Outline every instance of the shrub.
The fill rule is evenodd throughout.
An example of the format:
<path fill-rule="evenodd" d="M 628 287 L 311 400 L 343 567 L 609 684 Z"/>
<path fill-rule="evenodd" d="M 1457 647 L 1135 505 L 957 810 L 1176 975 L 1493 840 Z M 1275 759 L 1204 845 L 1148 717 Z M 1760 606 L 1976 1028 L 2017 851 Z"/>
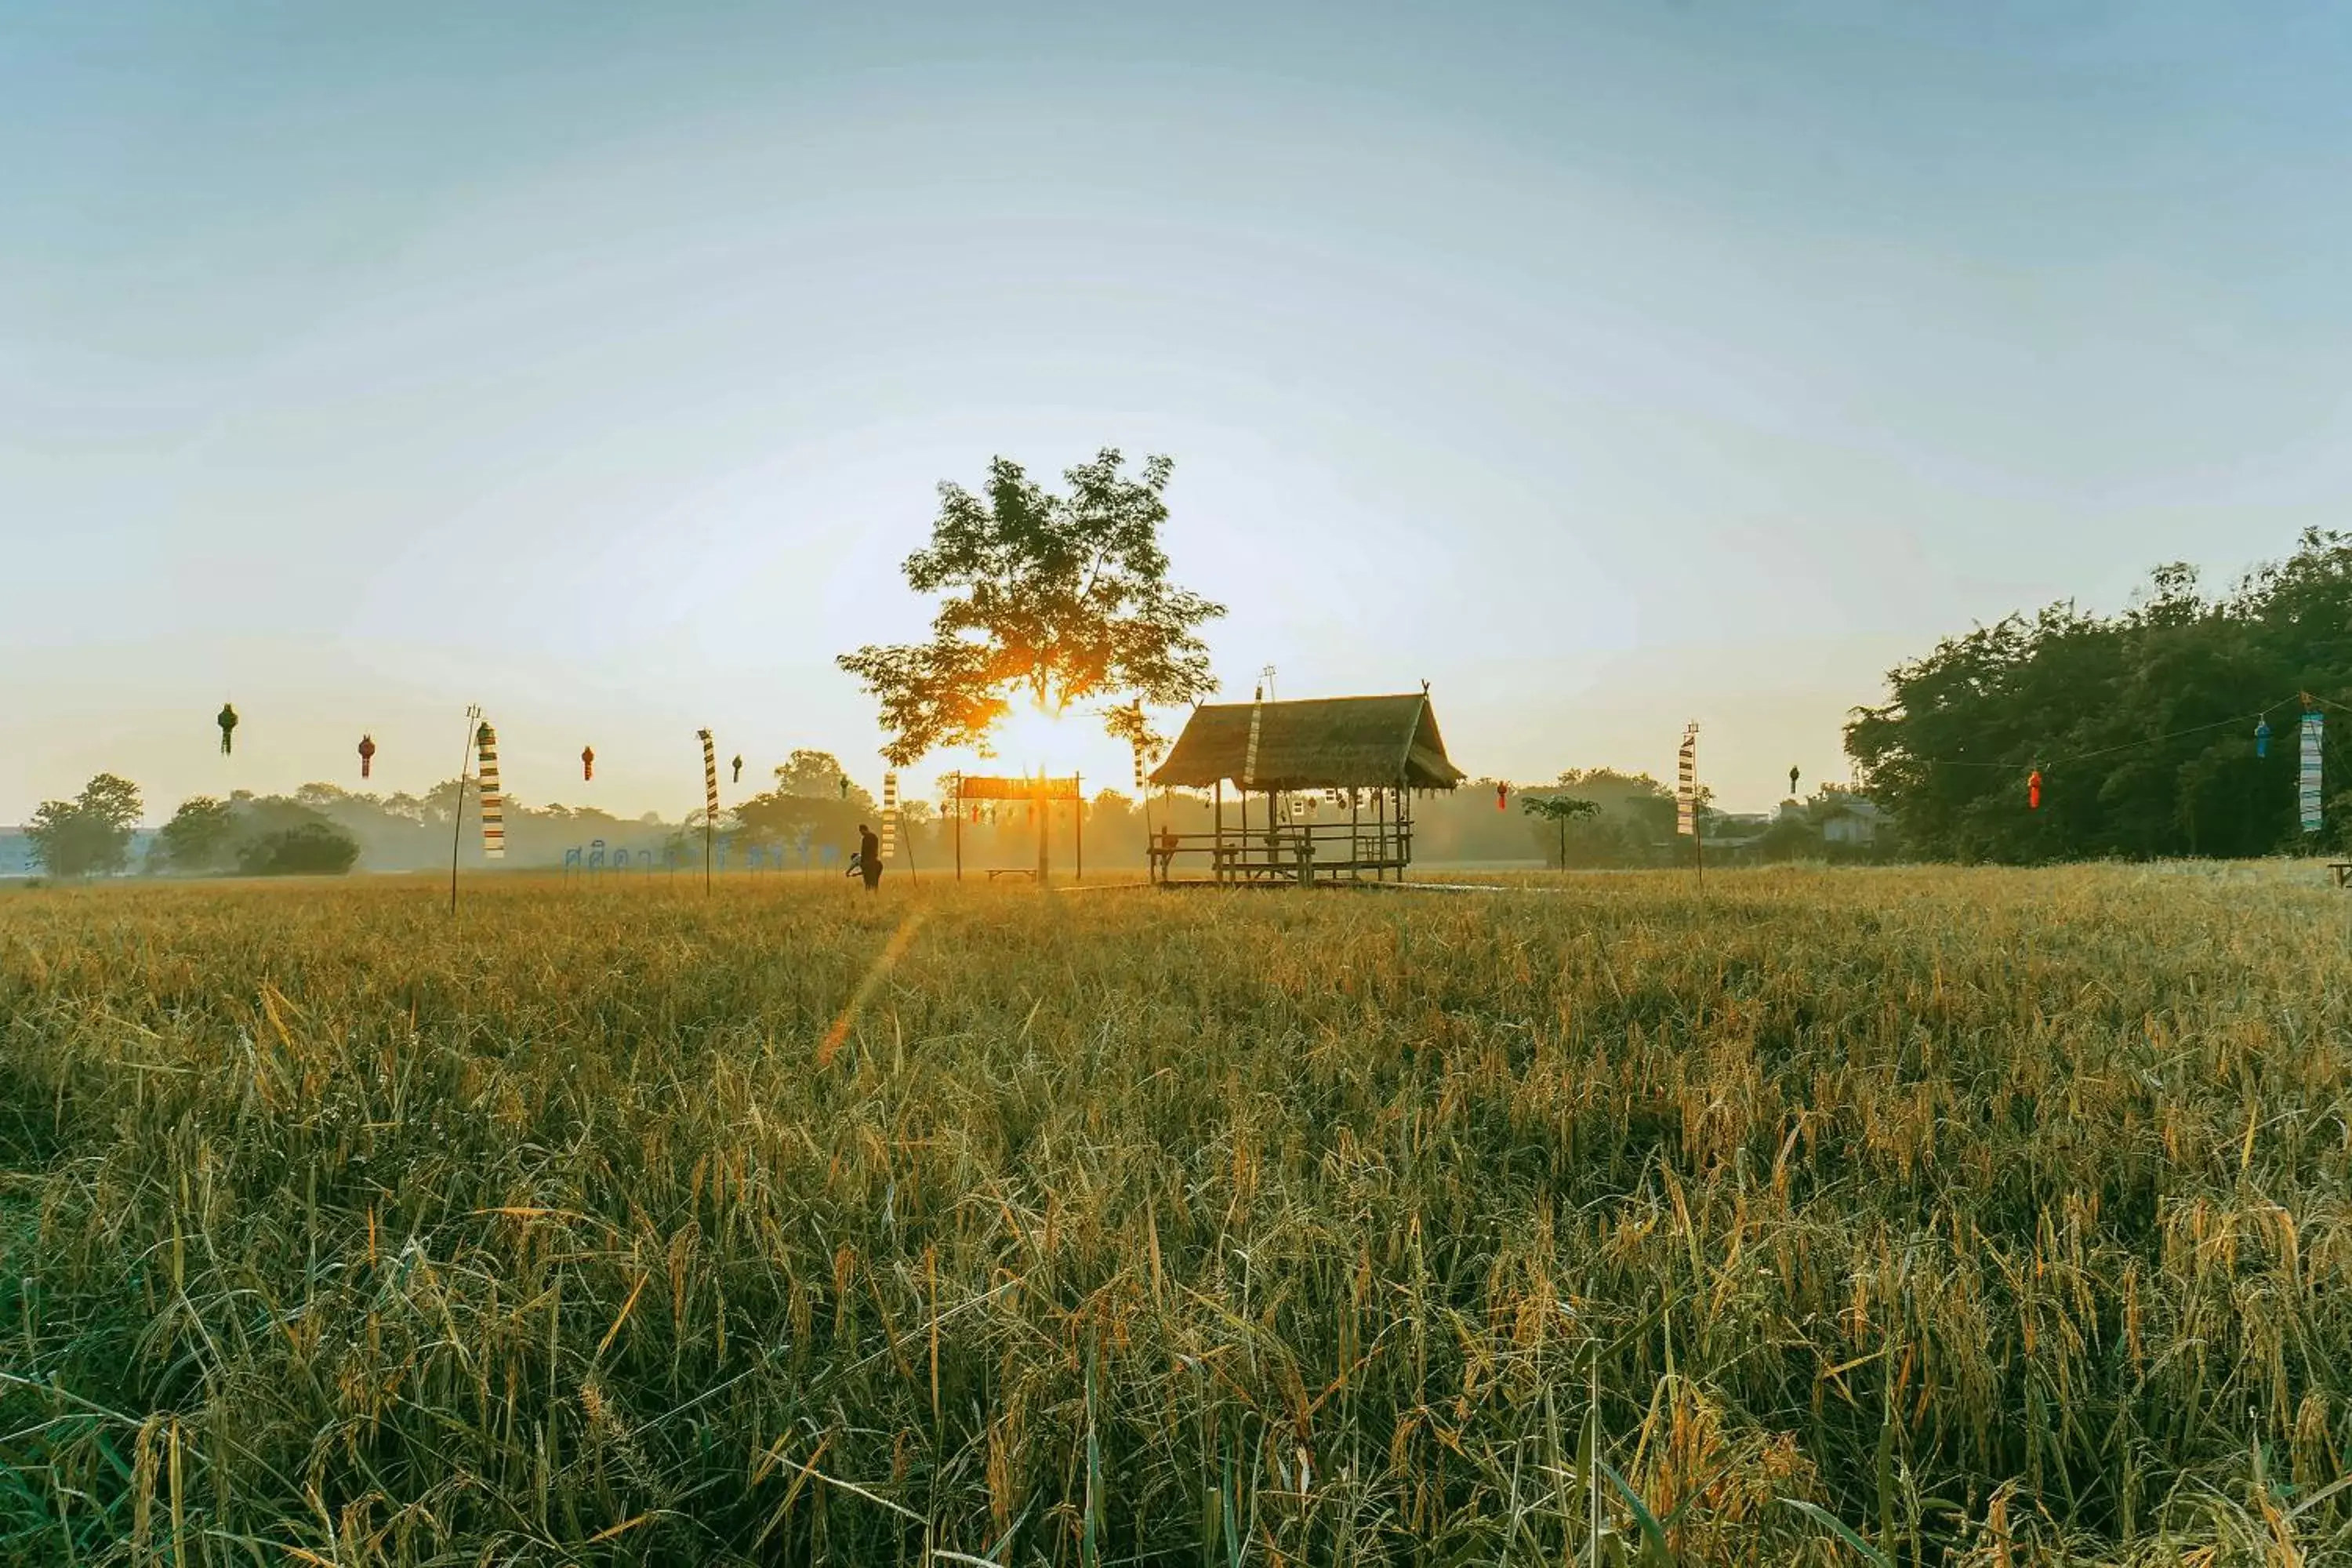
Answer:
<path fill-rule="evenodd" d="M 246 875 L 342 875 L 349 872 L 360 855 L 358 843 L 342 830 L 323 823 L 310 823 L 290 829 L 265 834 L 242 846 L 237 856 L 239 871 Z"/>

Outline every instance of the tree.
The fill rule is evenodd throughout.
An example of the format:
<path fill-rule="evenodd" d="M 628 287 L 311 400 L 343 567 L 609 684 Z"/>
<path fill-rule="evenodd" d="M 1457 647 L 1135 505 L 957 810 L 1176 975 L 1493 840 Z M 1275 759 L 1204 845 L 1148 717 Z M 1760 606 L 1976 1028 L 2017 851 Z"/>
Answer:
<path fill-rule="evenodd" d="M 2255 855 L 2305 844 L 2294 809 L 2296 694 L 2309 691 L 2323 706 L 2352 698 L 2352 535 L 2309 531 L 2288 561 L 2257 569 L 2224 595 L 2205 597 L 2188 566 L 2159 566 L 2124 613 L 2098 617 L 2065 602 L 1942 639 L 1929 653 L 1888 673 L 1889 700 L 1853 713 L 1845 746 L 1869 795 L 1896 816 L 1907 847 L 1928 857 L 2023 862 L 2099 856 Z M 2344 724 L 2329 723 L 2323 767 L 2331 782 L 2352 759 Z M 2262 719 L 2272 728 L 2267 755 L 2257 750 L 2252 731 Z M 2041 806 L 2029 804 L 2027 778 L 2042 777 Z"/>
<path fill-rule="evenodd" d="M 74 801 L 47 801 L 36 811 L 25 832 L 37 859 L 52 875 L 69 877 L 119 873 L 127 867 L 130 848 L 142 807 L 139 791 L 132 783 L 108 773 L 93 777 Z"/>
<path fill-rule="evenodd" d="M 784 763 L 773 769 L 778 794 L 798 798 L 833 800 L 846 799 L 858 789 L 853 782 L 847 791 L 842 787 L 846 779 L 846 771 L 833 752 L 821 750 L 796 747 Z"/>
<path fill-rule="evenodd" d="M 1093 461 L 1066 470 L 1068 494 L 1053 495 L 1003 457 L 993 460 L 984 499 L 944 481 L 930 544 L 906 560 L 903 574 L 917 593 L 943 595 L 928 643 L 865 647 L 836 660 L 880 703 L 887 759 L 904 767 L 935 748 L 968 744 L 989 755 L 992 732 L 1018 697 L 1055 718 L 1082 704 L 1099 713 L 1108 732 L 1153 750 L 1159 745 L 1143 709 L 1191 703 L 1216 689 L 1196 627 L 1224 614 L 1223 606 L 1171 584 L 1160 537 L 1172 459 L 1154 455 L 1131 479 L 1118 450 L 1104 449 Z"/>
<path fill-rule="evenodd" d="M 1565 869 L 1568 857 L 1567 833 L 1570 822 L 1599 816 L 1601 806 L 1593 800 L 1562 795 L 1523 795 L 1519 797 L 1523 813 L 1554 823 L 1558 837 L 1558 864 Z"/>
<path fill-rule="evenodd" d="M 230 859 L 236 830 L 235 811 L 230 804 L 205 795 L 185 800 L 159 832 L 152 853 L 154 859 L 174 870 L 198 873 L 221 868 Z"/>

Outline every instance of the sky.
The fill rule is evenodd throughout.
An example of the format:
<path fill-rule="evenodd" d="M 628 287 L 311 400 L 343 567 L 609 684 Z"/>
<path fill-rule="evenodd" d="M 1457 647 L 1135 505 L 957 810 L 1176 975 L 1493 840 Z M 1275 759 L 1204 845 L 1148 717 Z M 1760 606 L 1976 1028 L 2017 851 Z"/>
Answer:
<path fill-rule="evenodd" d="M 700 805 L 700 726 L 756 780 L 794 746 L 827 748 L 878 788 L 880 730 L 837 653 L 921 635 L 931 609 L 897 574 L 926 536 L 942 479 L 977 486 L 996 453 L 1048 478 L 1103 447 L 1170 454 L 1173 575 L 1231 609 L 1208 633 L 1226 696 L 1245 698 L 1266 665 L 1282 697 L 1412 689 L 1424 679 L 1458 764 L 1528 783 L 1595 764 L 1671 776 L 1683 723 L 1701 724 L 1701 774 L 1732 810 L 1844 775 L 1841 723 L 1937 637 L 2063 597 L 2113 610 L 2158 562 L 2192 561 L 2217 584 L 2351 516 L 2352 12 L 2308 5 L 2044 3 L 1937 6 L 1791 0 L 1398 4 L 601 5 L 568 0 L 385 5 L 0 3 L 0 823 L 109 769 L 142 784 L 155 818 L 188 795 L 357 781 L 356 741 L 375 737 L 375 788 L 416 790 L 456 773 L 470 702 L 491 714 L 515 795 L 674 817 Z M 1057 764 L 1123 784 L 1124 752 L 1078 737 Z M 226 698 L 244 715 L 234 758 L 219 758 L 212 716 Z"/>

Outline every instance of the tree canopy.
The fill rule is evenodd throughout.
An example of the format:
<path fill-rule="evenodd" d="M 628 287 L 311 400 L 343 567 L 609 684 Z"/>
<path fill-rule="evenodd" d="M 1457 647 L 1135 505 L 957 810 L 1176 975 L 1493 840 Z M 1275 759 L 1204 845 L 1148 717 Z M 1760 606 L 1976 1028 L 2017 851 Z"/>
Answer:
<path fill-rule="evenodd" d="M 1869 794 L 1896 815 L 1910 850 L 1930 858 L 2019 862 L 2088 857 L 2252 856 L 2305 844 L 2295 811 L 2298 694 L 2309 692 L 2322 707 L 2352 700 L 2352 535 L 2312 530 L 2287 560 L 2255 570 L 2221 595 L 2205 595 L 2190 566 L 2161 566 L 2125 612 L 2099 617 L 2065 602 L 1941 640 L 1930 654 L 1889 672 L 1889 701 L 1855 711 L 1846 730 L 1846 747 Z M 2337 782 L 2352 754 L 2348 710 L 2331 721 L 2323 762 L 2327 779 Z M 2327 843 L 2341 842 L 2352 794 L 2329 802 Z M 2257 754 L 2256 725 L 2268 722 L 2267 755 Z M 2041 774 L 2040 807 L 2030 805 L 2028 779 Z"/>
<path fill-rule="evenodd" d="M 943 481 L 930 543 L 905 561 L 903 574 L 917 593 L 942 595 L 927 643 L 863 647 L 837 660 L 880 704 L 887 759 L 903 767 L 939 746 L 970 745 L 988 754 L 992 731 L 1019 698 L 1057 716 L 1076 706 L 1097 711 L 1109 733 L 1156 749 L 1144 708 L 1194 702 L 1216 689 L 1197 627 L 1224 613 L 1223 606 L 1172 584 L 1160 539 L 1172 459 L 1154 455 L 1130 478 L 1120 452 L 1109 448 L 1064 474 L 1067 493 L 1051 493 L 1008 458 L 994 459 L 983 496 Z"/>
<path fill-rule="evenodd" d="M 73 801 L 47 800 L 37 808 L 25 830 L 35 855 L 45 870 L 55 876 L 68 877 L 119 873 L 126 868 L 142 803 L 137 785 L 110 773 L 93 777 Z"/>

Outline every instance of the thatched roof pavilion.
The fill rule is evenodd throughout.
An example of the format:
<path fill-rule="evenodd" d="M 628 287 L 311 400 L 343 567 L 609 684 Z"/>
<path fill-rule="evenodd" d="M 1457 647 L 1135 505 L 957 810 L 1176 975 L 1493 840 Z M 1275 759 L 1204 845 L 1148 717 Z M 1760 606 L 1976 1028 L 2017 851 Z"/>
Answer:
<path fill-rule="evenodd" d="M 1167 759 L 1150 776 L 1160 786 L 1206 788 L 1229 781 L 1248 791 L 1273 792 L 1394 788 L 1450 790 L 1467 776 L 1448 759 L 1427 693 L 1205 706 L 1195 709 Z M 1259 726 L 1255 769 L 1249 765 L 1253 714 Z"/>

